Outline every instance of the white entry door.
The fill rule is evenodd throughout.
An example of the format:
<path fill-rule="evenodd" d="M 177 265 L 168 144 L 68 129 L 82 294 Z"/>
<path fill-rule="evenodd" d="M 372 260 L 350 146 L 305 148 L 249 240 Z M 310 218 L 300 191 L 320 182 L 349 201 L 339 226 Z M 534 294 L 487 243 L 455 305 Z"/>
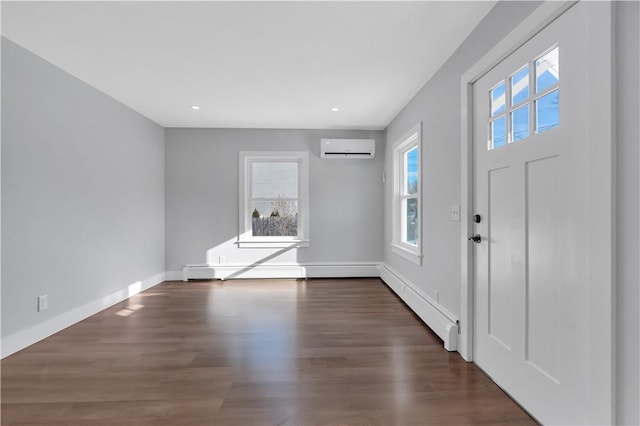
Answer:
<path fill-rule="evenodd" d="M 589 413 L 589 247 L 596 242 L 590 236 L 589 151 L 585 145 L 590 61 L 599 60 L 589 56 L 587 16 L 586 5 L 579 2 L 477 81 L 473 87 L 474 213 L 479 215 L 475 230 L 481 239 L 475 245 L 474 359 L 478 365 L 540 421 L 546 424 L 587 424 Z"/>

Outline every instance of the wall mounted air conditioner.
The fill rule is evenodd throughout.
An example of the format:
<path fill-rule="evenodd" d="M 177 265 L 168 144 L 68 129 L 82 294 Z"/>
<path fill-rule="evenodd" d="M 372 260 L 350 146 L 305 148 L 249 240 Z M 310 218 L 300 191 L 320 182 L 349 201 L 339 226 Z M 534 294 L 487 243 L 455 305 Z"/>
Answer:
<path fill-rule="evenodd" d="M 321 158 L 324 159 L 336 158 L 349 159 L 369 159 L 374 157 L 375 151 L 375 139 L 321 139 Z"/>

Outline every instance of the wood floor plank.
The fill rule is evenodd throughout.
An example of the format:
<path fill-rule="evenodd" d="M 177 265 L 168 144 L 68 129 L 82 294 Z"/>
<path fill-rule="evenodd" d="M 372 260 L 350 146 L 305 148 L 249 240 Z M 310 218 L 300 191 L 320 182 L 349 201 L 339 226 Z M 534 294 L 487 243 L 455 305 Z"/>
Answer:
<path fill-rule="evenodd" d="M 440 340 L 378 279 L 318 279 L 314 280 L 252 280 L 240 281 L 166 282 L 75 325 L 2 361 L 2 425 L 186 425 L 421 425 L 536 424 L 476 366 L 465 362 L 458 354 L 445 351 Z"/>

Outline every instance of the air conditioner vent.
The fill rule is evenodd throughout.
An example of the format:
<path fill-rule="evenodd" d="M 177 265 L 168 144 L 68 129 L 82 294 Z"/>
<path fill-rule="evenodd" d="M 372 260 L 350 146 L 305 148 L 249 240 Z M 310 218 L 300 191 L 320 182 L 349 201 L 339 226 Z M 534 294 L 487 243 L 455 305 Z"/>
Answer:
<path fill-rule="evenodd" d="M 375 139 L 321 139 L 321 158 L 326 159 L 370 159 L 374 157 L 375 153 Z"/>

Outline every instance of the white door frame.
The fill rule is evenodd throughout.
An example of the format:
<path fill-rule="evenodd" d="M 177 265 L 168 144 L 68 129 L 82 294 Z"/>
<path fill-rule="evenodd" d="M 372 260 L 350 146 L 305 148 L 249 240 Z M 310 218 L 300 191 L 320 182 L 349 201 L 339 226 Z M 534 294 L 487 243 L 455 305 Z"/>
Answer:
<path fill-rule="evenodd" d="M 589 420 L 595 424 L 615 424 L 615 316 L 614 259 L 615 236 L 614 229 L 615 198 L 614 161 L 613 94 L 612 7 L 610 2 L 589 2 L 588 18 L 589 22 L 589 52 L 596 58 L 589 67 L 588 107 L 587 139 L 585 146 L 589 151 L 589 173 L 591 226 L 583 231 L 592 233 L 591 241 L 598 243 L 589 247 L 589 320 L 590 336 L 597 336 L 588 343 L 590 374 L 589 381 Z M 474 269 L 473 248 L 468 239 L 474 229 L 471 217 L 473 213 L 473 101 L 472 92 L 473 84 L 491 69 L 524 44 L 577 2 L 573 1 L 565 2 L 547 1 L 526 18 L 507 36 L 464 73 L 461 80 L 461 299 L 458 350 L 465 360 L 473 361 L 474 299 Z"/>

